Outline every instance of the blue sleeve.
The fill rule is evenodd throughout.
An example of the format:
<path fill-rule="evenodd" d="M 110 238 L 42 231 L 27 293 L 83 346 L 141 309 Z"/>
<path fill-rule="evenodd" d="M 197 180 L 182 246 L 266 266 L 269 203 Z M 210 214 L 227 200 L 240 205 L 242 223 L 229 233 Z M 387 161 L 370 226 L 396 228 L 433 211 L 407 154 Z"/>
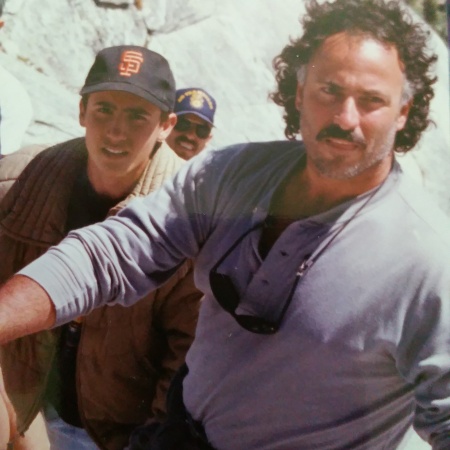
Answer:
<path fill-rule="evenodd" d="M 146 197 L 135 199 L 117 215 L 97 224 L 72 232 L 57 246 L 53 247 L 45 254 L 26 267 L 19 273 L 33 279 L 45 289 L 55 306 L 57 326 L 102 305 L 118 303 L 128 307 L 166 281 L 187 258 L 194 259 L 202 243 L 208 234 L 213 212 L 208 205 L 213 205 L 216 189 L 214 181 L 208 186 L 216 176 L 214 167 L 204 163 L 205 158 L 197 158 L 183 167 L 173 180 L 166 182 L 162 188 Z"/>
<path fill-rule="evenodd" d="M 409 383 L 414 386 L 416 403 L 414 421 L 414 428 L 423 438 L 432 445 L 433 450 L 442 450 L 450 448 L 450 357 L 449 353 L 450 345 L 450 304 L 448 294 L 450 290 L 450 273 L 445 267 L 435 267 L 434 271 L 425 278 L 422 283 L 422 289 L 426 296 L 419 291 L 416 295 L 416 301 L 411 304 L 406 315 L 397 352 L 397 366 L 400 372 Z"/>

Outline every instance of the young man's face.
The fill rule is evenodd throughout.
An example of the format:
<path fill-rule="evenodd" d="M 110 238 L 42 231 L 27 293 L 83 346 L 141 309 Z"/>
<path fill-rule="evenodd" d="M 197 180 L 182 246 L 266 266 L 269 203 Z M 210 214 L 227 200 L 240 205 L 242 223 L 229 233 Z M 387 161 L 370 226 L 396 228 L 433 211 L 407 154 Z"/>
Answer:
<path fill-rule="evenodd" d="M 144 99 L 128 92 L 116 91 L 102 91 L 89 94 L 86 108 L 81 101 L 79 118 L 81 126 L 86 127 L 86 144 L 88 152 L 88 178 L 109 176 L 113 179 L 126 179 L 130 181 L 137 181 L 140 177 L 158 140 L 164 140 L 170 132 L 175 122 L 175 114 L 170 114 L 167 120 L 161 121 L 161 109 Z"/>
<path fill-rule="evenodd" d="M 212 127 L 208 122 L 194 114 L 188 113 L 178 117 L 176 125 L 166 140 L 167 144 L 183 159 L 187 160 L 201 152 L 212 137 L 211 133 Z"/>
<path fill-rule="evenodd" d="M 315 170 L 323 176 L 336 179 L 347 179 L 362 174 L 366 175 L 382 166 L 386 169 L 392 163 L 393 145 L 397 131 L 404 127 L 409 109 L 409 104 L 402 104 L 401 98 L 405 80 L 398 54 L 394 47 L 384 45 L 370 38 L 339 33 L 328 38 L 313 56 L 306 69 L 306 79 L 297 87 L 296 106 L 301 115 L 301 133 L 306 147 L 308 164 L 312 164 Z"/>

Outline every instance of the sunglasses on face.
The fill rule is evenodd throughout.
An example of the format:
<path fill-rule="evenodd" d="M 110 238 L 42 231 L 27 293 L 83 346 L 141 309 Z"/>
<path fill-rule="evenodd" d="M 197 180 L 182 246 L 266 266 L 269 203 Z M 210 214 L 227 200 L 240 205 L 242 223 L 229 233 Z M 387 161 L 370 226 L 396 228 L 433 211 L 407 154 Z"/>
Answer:
<path fill-rule="evenodd" d="M 216 300 L 223 309 L 231 315 L 242 328 L 253 333 L 267 335 L 276 333 L 279 329 L 283 320 L 285 314 L 291 302 L 298 283 L 307 268 L 308 264 L 309 254 L 304 260 L 297 271 L 294 283 L 290 291 L 279 316 L 275 321 L 268 320 L 257 316 L 238 314 L 236 312 L 240 302 L 240 298 L 236 288 L 228 275 L 217 272 L 219 267 L 243 239 L 251 232 L 262 226 L 262 224 L 258 224 L 247 231 L 241 236 L 234 243 L 217 262 L 210 271 L 209 278 L 211 290 Z"/>
<path fill-rule="evenodd" d="M 206 139 L 210 135 L 211 131 L 211 126 L 204 124 L 196 124 L 181 116 L 178 119 L 174 129 L 180 132 L 185 132 L 190 130 L 194 125 L 195 129 L 195 132 L 198 138 L 202 139 Z"/>

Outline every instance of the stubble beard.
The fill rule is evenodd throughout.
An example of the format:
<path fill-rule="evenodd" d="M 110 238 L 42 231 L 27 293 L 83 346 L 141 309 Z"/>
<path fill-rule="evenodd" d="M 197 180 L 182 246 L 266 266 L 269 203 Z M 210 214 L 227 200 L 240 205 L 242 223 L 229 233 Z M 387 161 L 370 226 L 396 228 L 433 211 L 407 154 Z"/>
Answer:
<path fill-rule="evenodd" d="M 397 131 L 396 127 L 392 126 L 382 144 L 373 143 L 373 149 L 361 148 L 362 156 L 358 161 L 353 164 L 349 164 L 345 156 L 336 156 L 331 159 L 322 157 L 320 154 L 306 151 L 309 160 L 320 174 L 325 177 L 337 180 L 348 180 L 361 174 L 365 171 L 377 165 L 391 155 Z"/>

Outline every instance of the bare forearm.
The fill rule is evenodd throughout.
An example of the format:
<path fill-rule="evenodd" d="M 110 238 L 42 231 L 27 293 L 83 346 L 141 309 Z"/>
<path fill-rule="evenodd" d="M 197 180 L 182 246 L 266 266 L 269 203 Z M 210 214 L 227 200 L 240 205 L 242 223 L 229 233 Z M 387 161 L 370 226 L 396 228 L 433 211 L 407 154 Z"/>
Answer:
<path fill-rule="evenodd" d="M 49 328 L 55 323 L 55 312 L 53 304 L 45 290 L 39 284 L 27 277 L 19 275 L 16 275 L 3 285 L 0 289 L 0 344 L 4 343 L 22 336 Z"/>

